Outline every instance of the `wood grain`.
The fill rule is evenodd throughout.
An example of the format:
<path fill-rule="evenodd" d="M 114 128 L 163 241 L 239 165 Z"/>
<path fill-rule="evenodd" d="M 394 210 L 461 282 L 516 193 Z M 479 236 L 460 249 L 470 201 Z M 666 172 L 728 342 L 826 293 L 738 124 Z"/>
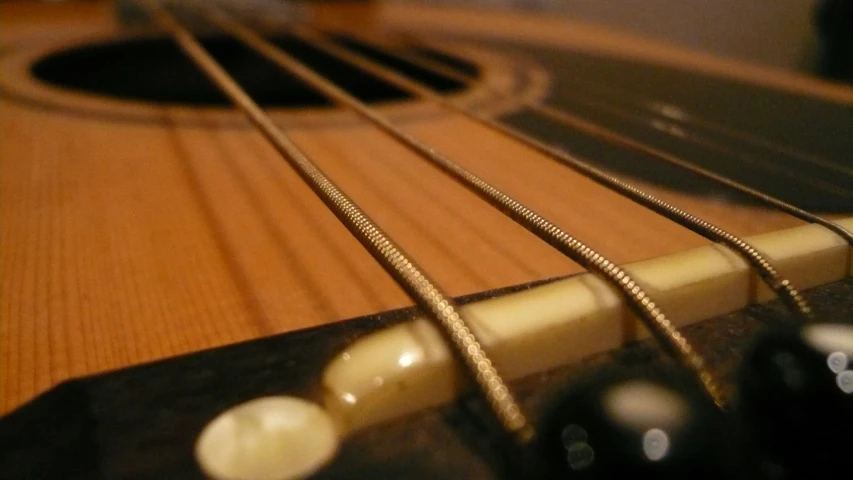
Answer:
<path fill-rule="evenodd" d="M 0 207 L 2 211 L 2 265 L 0 269 L 0 414 L 65 379 L 405 306 L 411 303 L 268 145 L 250 128 L 212 116 L 193 126 L 165 107 L 156 122 L 125 122 L 97 116 L 74 115 L 4 96 L 0 100 Z M 452 294 L 462 295 L 581 271 L 578 266 L 563 258 L 388 137 L 368 126 L 357 122 L 329 127 L 288 127 L 288 134 Z M 405 122 L 405 129 L 519 198 L 620 263 L 662 255 L 704 244 L 705 240 L 465 119 L 441 112 Z M 28 39 L 89 28 L 100 31 L 114 29 L 103 4 L 89 5 L 77 12 L 61 6 L 1 5 L 3 49 Z M 743 236 L 799 224 L 785 215 L 744 208 L 733 214 L 730 208 L 651 186 L 657 192 Z"/>

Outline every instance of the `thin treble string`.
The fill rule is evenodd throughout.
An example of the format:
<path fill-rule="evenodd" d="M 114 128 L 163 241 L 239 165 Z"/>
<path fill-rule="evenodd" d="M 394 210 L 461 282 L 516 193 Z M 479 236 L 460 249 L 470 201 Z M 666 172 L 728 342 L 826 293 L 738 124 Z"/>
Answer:
<path fill-rule="evenodd" d="M 848 199 L 853 198 L 853 192 L 825 181 L 802 176 L 802 174 L 787 168 L 774 166 L 755 157 L 751 154 L 735 150 L 716 141 L 707 139 L 686 131 L 683 127 L 674 125 L 674 120 L 647 120 L 643 116 L 609 105 L 600 102 L 579 97 L 571 100 L 572 101 L 612 115 L 620 119 L 649 128 L 680 141 L 696 145 L 708 151 L 715 152 L 762 170 L 787 178 L 801 184 L 807 184 L 818 190 Z M 571 123 L 589 131 L 597 125 L 588 120 L 583 119 L 580 115 L 567 112 L 565 109 L 557 110 L 553 107 L 542 106 L 544 115 L 563 123 Z"/>
<path fill-rule="evenodd" d="M 663 348 L 694 373 L 711 399 L 720 407 L 724 407 L 725 402 L 720 384 L 707 367 L 704 359 L 636 282 L 627 273 L 591 248 L 562 230 L 548 220 L 395 126 L 387 119 L 263 38 L 251 29 L 232 19 L 217 9 L 200 7 L 199 12 L 214 25 L 243 42 L 248 46 L 337 103 L 351 109 L 442 170 L 522 226 L 573 260 L 604 279 L 626 298 L 628 305 L 644 323 Z"/>
<path fill-rule="evenodd" d="M 160 27 L 171 35 L 181 48 L 222 92 L 243 112 L 363 246 L 385 269 L 404 290 L 423 308 L 447 338 L 454 354 L 462 360 L 469 374 L 474 378 L 480 392 L 487 400 L 491 410 L 503 428 L 524 444 L 534 437 L 533 427 L 528 423 L 520 408 L 451 298 L 441 291 L 413 260 L 307 157 L 275 124 L 183 25 L 156 0 L 138 0 Z"/>
<path fill-rule="evenodd" d="M 673 122 L 701 129 L 734 139 L 753 146 L 765 149 L 773 153 L 785 156 L 831 170 L 849 177 L 853 177 L 853 169 L 829 161 L 819 156 L 801 151 L 791 146 L 772 142 L 759 136 L 737 130 L 720 123 L 695 114 L 678 107 L 668 105 L 664 102 L 653 99 L 649 101 L 645 101 L 617 88 L 594 85 L 585 82 L 573 80 L 584 89 L 591 90 L 594 95 L 614 97 L 640 110 L 646 111 L 650 115 L 663 119 L 668 122 Z M 621 110 L 626 114 L 630 113 L 621 109 L 615 109 L 609 104 L 602 101 L 583 99 L 582 102 L 594 108 Z"/>
<path fill-rule="evenodd" d="M 693 164 L 676 155 L 661 150 L 608 128 L 585 120 L 552 107 L 527 100 L 523 105 L 535 112 L 589 135 L 666 162 L 701 176 L 739 192 L 755 200 L 807 222 L 820 225 L 836 234 L 853 248 L 853 233 L 836 223 L 802 209 L 791 204 L 729 178 Z M 475 76 L 459 72 L 422 56 L 398 52 L 393 54 L 413 64 L 471 86 L 479 81 Z M 430 46 L 428 42 L 418 39 L 414 43 Z"/>
<path fill-rule="evenodd" d="M 732 158 L 751 167 L 784 177 L 791 181 L 811 186 L 817 190 L 848 199 L 853 198 L 853 192 L 823 180 L 807 178 L 789 169 L 779 168 L 749 153 L 735 150 L 719 142 L 690 133 L 679 127 L 665 128 L 664 121 L 646 121 L 641 115 L 633 114 L 613 106 L 579 97 L 570 100 L 613 115 L 621 119 L 649 128 L 680 141 L 696 145 L 706 150 Z M 591 136 L 595 136 L 594 132 L 600 132 L 606 128 L 583 119 L 581 116 L 551 107 L 528 101 L 523 104 L 539 114 L 564 125 L 566 124 Z M 390 52 L 384 49 L 384 52 L 416 65 L 441 74 L 470 85 L 476 77 L 443 67 L 440 71 L 434 68 L 435 64 L 426 59 L 421 63 L 422 56 L 414 59 L 400 52 Z M 675 121 L 668 119 L 665 124 L 671 125 Z M 412 38 L 408 35 L 404 38 Z"/>
<path fill-rule="evenodd" d="M 546 145 L 515 129 L 499 123 L 491 118 L 470 110 L 446 98 L 421 83 L 399 74 L 363 56 L 341 47 L 303 28 L 291 30 L 293 35 L 323 51 L 373 74 L 394 85 L 422 98 L 435 102 L 448 109 L 466 116 L 489 128 L 544 154 L 626 197 L 711 240 L 725 245 L 738 254 L 756 270 L 761 278 L 795 314 L 806 320 L 811 318 L 811 309 L 807 302 L 787 279 L 783 278 L 773 266 L 759 251 L 740 238 L 704 220 L 618 179 L 594 167 L 587 162 Z"/>

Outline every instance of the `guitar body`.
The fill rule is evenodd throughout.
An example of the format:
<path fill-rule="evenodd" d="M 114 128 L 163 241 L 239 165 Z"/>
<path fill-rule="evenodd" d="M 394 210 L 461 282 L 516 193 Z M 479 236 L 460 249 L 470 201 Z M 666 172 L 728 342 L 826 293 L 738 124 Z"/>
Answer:
<path fill-rule="evenodd" d="M 327 365 L 359 338 L 418 315 L 412 303 L 252 126 L 204 85 L 177 78 L 184 70 L 159 60 L 176 55 L 151 26 L 121 23 L 111 4 L 91 2 L 60 5 L 0 4 L 0 193 L 2 213 L 0 360 L 0 475 L 4 478 L 201 478 L 192 451 L 200 430 L 230 406 L 264 395 L 291 395 L 322 403 L 321 377 Z M 843 220 L 853 212 L 853 140 L 853 88 L 761 68 L 545 16 L 396 4 L 333 4 L 287 6 L 287 13 L 330 32 L 365 35 L 379 51 L 406 49 L 403 33 L 427 40 L 433 60 L 478 77 L 471 85 L 441 84 L 446 96 L 598 164 L 632 183 L 738 235 L 750 237 L 802 228 L 805 222 L 643 155 L 594 139 L 530 112 L 529 103 L 543 103 L 589 118 L 828 217 Z M 452 295 L 474 301 L 560 277 L 579 277 L 584 271 L 394 140 L 348 111 L 326 105 L 297 87 L 266 92 L 270 112 L 282 129 Z M 711 242 L 480 124 L 428 102 L 400 95 L 389 86 L 363 81 L 359 95 L 409 133 L 501 188 L 622 265 L 707 247 Z M 497 478 L 518 474 L 501 462 L 488 431 L 465 412 L 484 408 L 466 399 L 356 430 L 316 478 Z M 757 331 L 788 316 L 781 307 L 759 305 L 695 325 L 689 331 L 724 379 L 732 380 L 740 354 Z M 662 362 L 651 344 L 635 344 L 520 378 L 514 385 L 535 418 L 552 395 L 594 364 Z M 808 292 L 817 310 L 833 318 L 853 318 L 853 292 L 847 280 L 850 248 L 841 245 L 837 272 L 825 277 L 781 271 L 801 279 Z M 122 59 L 159 65 L 162 70 L 124 68 Z M 238 68 L 229 44 L 208 43 Z M 713 140 L 713 148 L 689 141 L 693 131 Z M 613 334 L 629 343 L 637 333 Z M 682 120 L 689 133 L 672 133 Z M 618 105 L 623 114 L 599 107 Z"/>

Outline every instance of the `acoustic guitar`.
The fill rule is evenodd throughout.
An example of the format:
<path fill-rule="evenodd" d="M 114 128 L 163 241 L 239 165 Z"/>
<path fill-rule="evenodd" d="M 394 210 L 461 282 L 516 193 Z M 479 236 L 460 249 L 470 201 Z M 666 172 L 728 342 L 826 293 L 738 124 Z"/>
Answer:
<path fill-rule="evenodd" d="M 0 478 L 324 478 L 613 478 L 618 475 L 664 478 L 824 478 L 844 472 L 853 421 L 853 288 L 850 283 L 853 216 L 853 87 L 718 57 L 540 12 L 412 2 L 139 2 L 0 3 L 0 193 L 2 213 L 0 380 Z"/>

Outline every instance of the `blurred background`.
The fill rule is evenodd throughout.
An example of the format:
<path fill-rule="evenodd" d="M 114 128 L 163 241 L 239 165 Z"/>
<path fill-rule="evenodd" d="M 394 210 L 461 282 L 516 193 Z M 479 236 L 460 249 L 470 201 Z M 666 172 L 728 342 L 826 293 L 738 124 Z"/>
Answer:
<path fill-rule="evenodd" d="M 813 73 L 836 79 L 853 80 L 853 0 L 415 0 L 424 3 L 452 3 L 559 12 L 578 19 L 701 50 L 781 69 Z"/>

